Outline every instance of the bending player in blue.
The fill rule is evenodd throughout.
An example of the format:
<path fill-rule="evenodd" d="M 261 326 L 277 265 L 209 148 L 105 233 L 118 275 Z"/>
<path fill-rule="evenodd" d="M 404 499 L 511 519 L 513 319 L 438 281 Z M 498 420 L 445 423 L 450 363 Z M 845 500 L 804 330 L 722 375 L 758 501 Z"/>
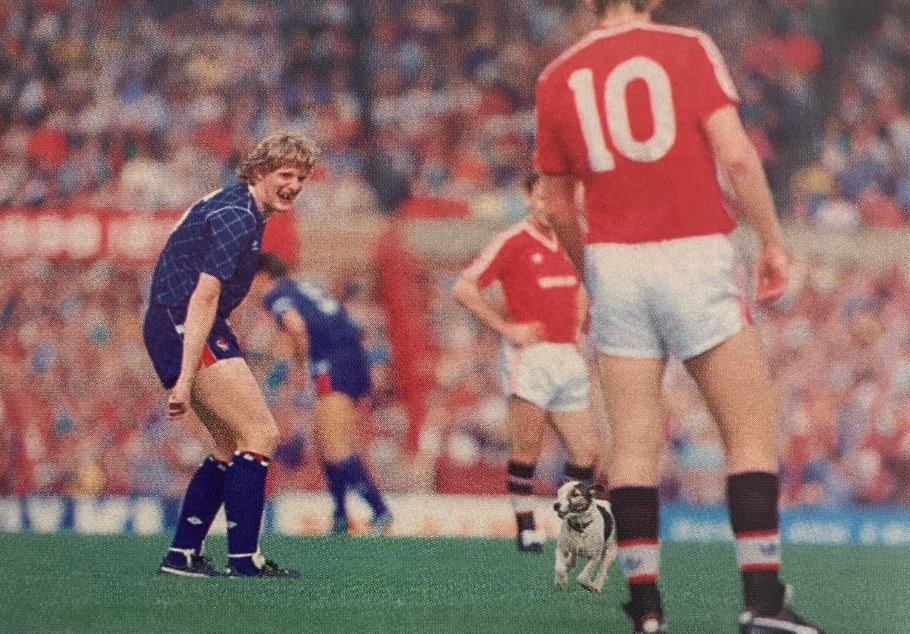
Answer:
<path fill-rule="evenodd" d="M 373 516 L 369 529 L 370 534 L 382 534 L 390 527 L 392 518 L 382 495 L 371 479 L 363 463 L 353 448 L 358 402 L 370 394 L 369 362 L 362 345 L 362 332 L 338 301 L 320 287 L 311 283 L 297 282 L 288 278 L 286 266 L 278 256 L 264 252 L 260 257 L 257 277 L 261 276 L 262 287 L 269 287 L 262 299 L 264 307 L 274 316 L 280 327 L 290 335 L 296 359 L 304 367 L 309 366 L 317 397 L 314 425 L 314 436 L 323 461 L 323 469 L 334 506 L 332 533 L 347 533 L 348 525 L 345 499 L 348 489 L 357 492 L 371 508 Z"/>
<path fill-rule="evenodd" d="M 317 150 L 309 140 L 293 135 L 272 135 L 262 140 L 237 170 L 239 184 L 211 193 L 190 208 L 172 232 L 154 269 L 149 308 L 144 321 L 144 340 L 158 376 L 169 391 L 167 416 L 175 420 L 192 414 L 206 426 L 214 441 L 214 451 L 201 465 L 188 485 L 172 546 L 158 569 L 160 573 L 196 577 L 220 576 L 203 554 L 203 541 L 219 508 L 224 503 L 228 530 L 228 577 L 300 577 L 298 571 L 285 569 L 264 558 L 258 549 L 269 457 L 278 443 L 278 429 L 257 383 L 242 355 L 227 318 L 248 293 L 256 271 L 265 223 L 273 213 L 290 211 L 315 162 Z"/>

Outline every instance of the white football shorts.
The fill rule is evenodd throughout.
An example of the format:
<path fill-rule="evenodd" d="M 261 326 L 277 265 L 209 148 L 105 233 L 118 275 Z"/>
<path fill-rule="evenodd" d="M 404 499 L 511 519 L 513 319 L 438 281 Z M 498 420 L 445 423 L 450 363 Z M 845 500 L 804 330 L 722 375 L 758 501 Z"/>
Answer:
<path fill-rule="evenodd" d="M 671 354 L 683 360 L 698 356 L 740 332 L 751 320 L 748 305 L 740 288 L 734 247 L 726 235 L 712 235 L 636 244 L 602 243 L 587 245 L 585 251 L 585 270 L 586 286 L 591 298 L 591 338 L 600 353 L 617 356 L 666 358 Z"/>
<path fill-rule="evenodd" d="M 568 412 L 584 410 L 589 406 L 589 380 L 588 367 L 575 344 L 540 342 L 521 347 L 512 346 L 507 344 L 503 345 L 502 366 L 503 389 L 506 395 L 518 397 L 550 412 Z"/>

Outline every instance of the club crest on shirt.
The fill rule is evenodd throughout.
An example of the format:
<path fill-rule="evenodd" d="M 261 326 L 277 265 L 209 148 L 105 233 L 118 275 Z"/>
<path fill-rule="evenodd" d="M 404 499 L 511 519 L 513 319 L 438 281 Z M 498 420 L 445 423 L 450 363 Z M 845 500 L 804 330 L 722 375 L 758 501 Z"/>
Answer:
<path fill-rule="evenodd" d="M 543 255 L 540 253 L 534 253 L 531 257 L 531 261 L 535 264 L 540 265 L 543 261 Z"/>
<path fill-rule="evenodd" d="M 215 343 L 218 348 L 223 351 L 227 351 L 229 349 L 229 345 L 227 341 L 224 337 L 219 337 Z"/>

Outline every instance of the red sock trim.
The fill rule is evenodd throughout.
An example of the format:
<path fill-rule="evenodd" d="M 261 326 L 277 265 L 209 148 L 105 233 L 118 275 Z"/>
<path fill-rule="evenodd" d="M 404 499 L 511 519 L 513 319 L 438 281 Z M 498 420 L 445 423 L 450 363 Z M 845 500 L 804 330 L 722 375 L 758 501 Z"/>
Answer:
<path fill-rule="evenodd" d="M 644 546 L 652 546 L 656 547 L 659 546 L 659 540 L 656 538 L 636 538 L 618 542 L 618 548 L 628 548 Z"/>
<path fill-rule="evenodd" d="M 628 577 L 627 580 L 629 585 L 653 584 L 657 583 L 658 579 L 658 574 L 644 574 Z"/>
<path fill-rule="evenodd" d="M 740 566 L 740 570 L 744 572 L 754 572 L 775 571 L 779 571 L 780 567 L 780 563 L 753 563 L 749 564 L 744 564 Z"/>
<path fill-rule="evenodd" d="M 256 452 L 246 450 L 235 452 L 235 456 L 250 456 L 254 459 L 261 462 L 267 462 L 271 459 L 267 456 Z"/>
<path fill-rule="evenodd" d="M 735 533 L 735 539 L 771 539 L 779 537 L 779 530 L 764 530 L 762 531 L 755 531 Z"/>

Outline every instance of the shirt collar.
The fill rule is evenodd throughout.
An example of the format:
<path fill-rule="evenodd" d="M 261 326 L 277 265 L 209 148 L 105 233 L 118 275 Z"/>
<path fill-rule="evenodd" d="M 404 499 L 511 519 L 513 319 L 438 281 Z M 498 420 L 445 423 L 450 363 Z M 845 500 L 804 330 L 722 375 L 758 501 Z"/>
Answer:
<path fill-rule="evenodd" d="M 559 241 L 555 238 L 548 238 L 539 231 L 530 220 L 525 220 L 524 223 L 526 231 L 534 238 L 545 246 L 550 250 L 556 252 L 559 248 Z"/>

